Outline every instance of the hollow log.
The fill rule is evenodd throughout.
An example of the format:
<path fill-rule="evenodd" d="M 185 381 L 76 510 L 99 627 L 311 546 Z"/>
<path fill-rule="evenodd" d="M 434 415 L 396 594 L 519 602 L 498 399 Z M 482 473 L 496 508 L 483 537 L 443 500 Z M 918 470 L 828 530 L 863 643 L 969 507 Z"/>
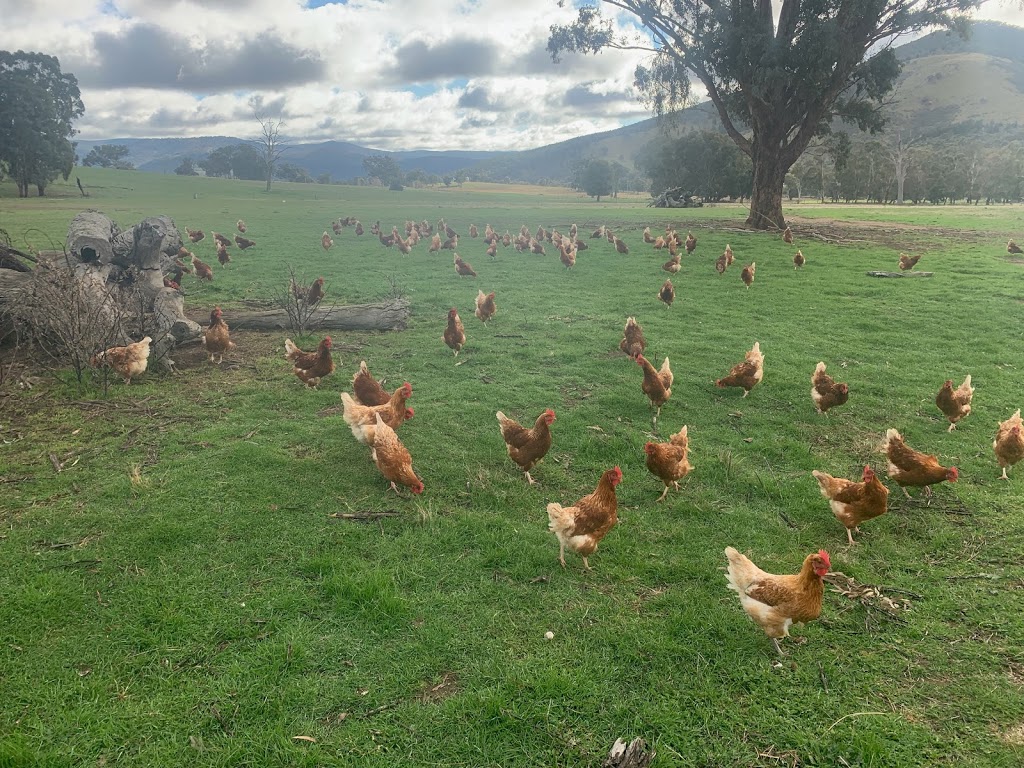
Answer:
<path fill-rule="evenodd" d="M 400 298 L 372 304 L 336 306 L 317 309 L 310 318 L 308 326 L 311 330 L 376 330 L 380 331 L 403 330 L 406 326 L 411 311 L 408 299 Z M 264 331 L 285 330 L 289 329 L 289 317 L 283 309 L 244 311 L 232 310 L 224 315 L 233 330 L 253 330 Z"/>
<path fill-rule="evenodd" d="M 76 215 L 69 227 L 67 241 L 68 252 L 77 262 L 109 264 L 113 261 L 113 253 L 112 240 L 122 232 L 117 224 L 104 214 L 94 210 L 87 210 Z"/>

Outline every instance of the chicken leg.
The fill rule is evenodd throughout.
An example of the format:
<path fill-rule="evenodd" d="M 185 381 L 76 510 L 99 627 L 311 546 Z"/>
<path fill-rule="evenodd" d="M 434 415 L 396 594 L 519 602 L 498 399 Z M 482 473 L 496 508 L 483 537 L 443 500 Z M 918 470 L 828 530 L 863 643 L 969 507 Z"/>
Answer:
<path fill-rule="evenodd" d="M 659 498 L 655 501 L 659 502 L 663 501 L 667 495 L 669 488 L 668 484 L 664 488 L 663 492 Z"/>
<path fill-rule="evenodd" d="M 948 432 L 950 433 L 955 430 L 957 426 L 956 423 L 951 423 L 947 431 Z"/>
<path fill-rule="evenodd" d="M 1006 467 L 1002 467 L 1002 474 L 999 479 L 1004 480 L 1009 480 Z"/>
<path fill-rule="evenodd" d="M 527 480 L 530 485 L 534 485 L 536 482 L 531 476 L 529 471 L 525 471 L 525 476 Z"/>
<path fill-rule="evenodd" d="M 786 655 L 782 649 L 779 643 L 777 638 L 770 638 L 773 644 L 775 649 L 781 657 Z"/>
<path fill-rule="evenodd" d="M 559 561 L 563 569 L 565 569 L 566 565 L 564 557 L 564 543 L 560 543 L 560 548 Z"/>

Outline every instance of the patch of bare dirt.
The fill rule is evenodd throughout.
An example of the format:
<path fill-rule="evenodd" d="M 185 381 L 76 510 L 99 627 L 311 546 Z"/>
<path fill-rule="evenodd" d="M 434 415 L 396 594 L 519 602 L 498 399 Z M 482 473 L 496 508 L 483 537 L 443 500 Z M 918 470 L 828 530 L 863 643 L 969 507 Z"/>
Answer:
<path fill-rule="evenodd" d="M 438 683 L 425 686 L 420 694 L 419 699 L 422 703 L 431 703 L 440 701 L 451 697 L 455 695 L 461 690 L 458 678 L 456 674 L 452 672 L 446 672 Z"/>
<path fill-rule="evenodd" d="M 1001 242 L 1001 234 L 977 230 L 965 230 L 916 224 L 881 221 L 859 220 L 855 221 L 793 217 L 788 220 L 795 238 L 811 238 L 838 244 L 862 243 L 890 247 L 896 250 L 907 250 L 921 245 L 923 241 L 931 241 L 938 238 L 968 243 Z"/>
<path fill-rule="evenodd" d="M 1001 734 L 1001 738 L 1006 742 L 1015 746 L 1024 746 L 1024 723 L 1021 723 L 1005 731 Z"/>

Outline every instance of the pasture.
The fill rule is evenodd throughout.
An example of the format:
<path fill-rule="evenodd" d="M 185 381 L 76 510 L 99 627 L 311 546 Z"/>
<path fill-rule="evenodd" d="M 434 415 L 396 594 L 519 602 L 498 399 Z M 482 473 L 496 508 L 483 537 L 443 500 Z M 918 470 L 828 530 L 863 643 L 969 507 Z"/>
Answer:
<path fill-rule="evenodd" d="M 337 371 L 312 392 L 293 377 L 280 334 L 232 333 L 238 347 L 214 367 L 197 347 L 178 356 L 180 376 L 149 373 L 104 397 L 16 349 L 31 390 L 7 378 L 0 399 L 0 766 L 598 766 L 615 738 L 643 737 L 658 753 L 654 766 L 1012 766 L 1024 759 L 1024 464 L 1002 482 L 990 447 L 997 423 L 1022 405 L 1022 264 L 1006 256 L 1006 240 L 1024 231 L 1020 207 L 901 208 L 793 206 L 795 246 L 772 234 L 742 232 L 742 207 L 656 211 L 637 198 L 594 202 L 566 190 L 497 188 L 406 190 L 279 184 L 267 195 L 259 184 L 76 168 L 92 197 L 55 183 L 46 199 L 0 197 L 0 223 L 18 247 L 49 248 L 83 207 L 97 207 L 125 226 L 159 213 L 208 234 L 193 250 L 216 271 L 212 285 L 185 276 L 186 311 L 204 324 L 211 310 L 260 306 L 287 281 L 287 264 L 308 280 L 324 275 L 328 302 L 361 303 L 400 292 L 413 306 L 408 330 L 392 333 L 333 333 Z M 833 568 L 905 605 L 890 614 L 827 588 L 821 620 L 794 630 L 781 660 L 725 585 L 723 549 L 730 544 L 773 573 L 795 573 L 807 552 L 828 549 Z M 961 473 L 959 483 L 937 485 L 933 501 L 907 500 L 892 482 L 889 514 L 864 524 L 852 548 L 810 473 L 815 469 L 856 479 L 867 462 L 885 479 L 885 458 L 876 450 L 889 426 Z M 398 431 L 427 487 L 422 496 L 394 495 L 341 419 L 339 397 L 362 359 L 389 389 L 409 380 L 416 416 Z M 544 506 L 578 500 L 613 465 L 622 467 L 618 524 L 601 543 L 587 573 L 574 552 L 561 570 Z M 500 248 L 494 260 L 466 232 L 490 222 L 496 230 L 611 226 L 630 246 L 629 256 L 596 239 L 568 273 L 550 246 L 546 257 Z M 461 234 L 458 252 L 480 275 L 458 278 L 449 251 L 429 255 L 423 240 L 408 257 L 348 228 L 325 253 L 319 237 L 333 219 L 350 215 L 384 226 L 443 217 Z M 529 486 L 504 452 L 495 410 L 529 423 L 548 406 L 556 411 L 553 447 Z M 643 326 L 652 362 L 670 356 L 676 379 L 654 434 L 639 367 L 618 351 L 624 320 L 633 314 Z M 665 437 L 687 423 L 694 472 L 660 505 L 661 483 L 644 468 L 643 443 Z M 656 299 L 667 255 L 642 244 L 640 231 L 693 230 L 698 250 L 683 258 L 671 309 Z M 952 434 L 933 400 L 942 381 L 969 373 L 977 386 L 973 411 Z M 819 359 L 851 389 L 850 403 L 823 417 L 810 404 L 810 375 Z M 765 355 L 765 380 L 749 394 L 713 386 L 758 340 Z M 231 234 L 239 217 L 258 245 L 219 269 L 209 230 Z M 866 270 L 895 270 L 899 251 L 918 252 L 932 279 L 870 279 Z M 469 341 L 456 359 L 440 340 L 448 308 L 458 307 Z M 495 291 L 498 313 L 486 328 L 472 315 L 476 290 Z M 712 264 L 728 242 L 738 261 L 721 277 Z M 330 515 L 391 511 L 398 514 L 362 523 Z M 738 271 L 756 260 L 756 281 L 745 290 Z M 808 260 L 798 273 L 790 261 L 797 246 Z"/>

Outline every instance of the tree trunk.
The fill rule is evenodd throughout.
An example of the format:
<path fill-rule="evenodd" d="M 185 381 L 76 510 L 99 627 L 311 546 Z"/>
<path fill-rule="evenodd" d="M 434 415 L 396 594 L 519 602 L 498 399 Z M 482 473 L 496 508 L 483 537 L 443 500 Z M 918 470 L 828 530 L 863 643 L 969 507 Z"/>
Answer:
<path fill-rule="evenodd" d="M 320 307 L 310 317 L 308 328 L 318 330 L 401 330 L 405 328 L 410 314 L 410 305 L 408 299 L 400 298 L 372 304 Z M 287 330 L 290 326 L 288 314 L 282 309 L 255 311 L 230 311 L 225 314 L 225 319 L 232 330 L 255 330 L 264 331 Z"/>
<path fill-rule="evenodd" d="M 782 210 L 782 201 L 785 178 L 788 168 L 784 167 L 777 155 L 768 151 L 757 153 L 754 165 L 754 174 L 750 210 L 746 224 L 755 229 L 784 229 L 786 225 Z"/>

